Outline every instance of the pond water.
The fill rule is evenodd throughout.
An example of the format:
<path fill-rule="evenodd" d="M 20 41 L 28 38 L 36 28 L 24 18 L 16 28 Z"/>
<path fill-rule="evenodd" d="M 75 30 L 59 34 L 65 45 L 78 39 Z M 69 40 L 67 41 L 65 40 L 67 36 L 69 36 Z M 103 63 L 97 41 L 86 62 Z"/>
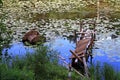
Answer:
<path fill-rule="evenodd" d="M 47 46 L 50 46 L 50 49 L 54 50 L 58 52 L 60 56 L 64 57 L 66 62 L 70 62 L 69 58 L 71 55 L 70 50 L 74 50 L 75 48 L 75 44 L 73 39 L 73 30 L 79 30 L 79 25 L 75 24 L 79 21 L 70 20 L 66 21 L 67 20 L 62 20 L 52 21 L 51 19 L 51 22 L 49 22 L 43 25 L 43 24 L 40 25 L 45 26 L 40 28 L 38 26 L 40 32 L 46 35 L 47 41 L 47 42 L 43 43 Z M 120 36 L 116 35 L 118 36 L 116 38 L 112 38 L 111 35 L 115 34 L 115 30 L 108 31 L 108 30 L 104 28 L 106 26 L 102 24 L 101 24 L 97 26 L 96 27 L 97 31 L 98 31 L 96 35 L 96 40 L 93 49 L 93 57 L 92 62 L 95 64 L 98 60 L 102 65 L 105 62 L 113 66 L 114 68 L 115 69 L 120 71 Z M 3 52 L 4 54 L 7 50 L 9 55 L 10 54 L 13 57 L 18 56 L 22 57 L 23 56 L 27 53 L 32 53 L 34 52 L 34 48 L 33 48 L 26 46 L 21 42 L 14 42 L 8 49 L 4 49 Z M 59 63 L 64 66 L 62 61 L 60 58 Z M 88 24 L 84 25 L 87 30 Z"/>
<path fill-rule="evenodd" d="M 99 40 L 95 41 L 95 44 L 93 50 L 93 56 L 92 63 L 96 64 L 95 63 L 98 61 L 102 64 L 103 62 L 104 64 L 104 62 L 109 64 L 113 66 L 114 68 L 115 69 L 120 71 L 120 37 L 113 39 L 112 40 L 110 36 L 107 36 L 106 39 L 103 38 Z M 59 55 L 65 58 L 65 61 L 69 63 L 70 62 L 69 58 L 71 55 L 70 50 L 74 50 L 75 49 L 75 45 L 74 41 L 70 41 L 70 40 L 64 37 L 58 37 L 54 38 L 54 39 L 50 41 L 45 43 L 45 45 L 50 46 L 52 46 L 49 48 L 56 51 L 60 54 Z M 25 55 L 28 51 L 28 53 L 33 53 L 34 51 L 35 50 L 26 46 L 21 42 L 17 42 L 19 43 L 15 43 L 12 45 L 11 46 L 8 50 L 8 53 L 13 57 L 17 56 L 21 57 Z M 62 63 L 64 62 L 60 59 L 59 60 L 59 64 L 63 65 L 64 66 L 66 65 Z M 5 50 L 6 49 L 2 50 L 5 51 Z"/>
<path fill-rule="evenodd" d="M 110 35 L 109 37 L 108 35 L 107 37 L 102 39 L 95 42 L 95 47 L 97 47 L 97 49 L 93 49 L 93 61 L 95 64 L 97 60 L 98 61 L 102 63 L 107 63 L 114 67 L 115 70 L 119 70 L 120 72 L 120 35 L 119 37 L 115 39 L 111 39 Z"/>
<path fill-rule="evenodd" d="M 7 53 L 5 52 L 7 51 L 9 55 L 13 58 L 17 56 L 21 57 L 25 56 L 26 53 L 33 53 L 34 51 L 35 50 L 26 46 L 21 42 L 18 42 L 13 44 L 8 48 L 3 49 L 3 53 Z"/>

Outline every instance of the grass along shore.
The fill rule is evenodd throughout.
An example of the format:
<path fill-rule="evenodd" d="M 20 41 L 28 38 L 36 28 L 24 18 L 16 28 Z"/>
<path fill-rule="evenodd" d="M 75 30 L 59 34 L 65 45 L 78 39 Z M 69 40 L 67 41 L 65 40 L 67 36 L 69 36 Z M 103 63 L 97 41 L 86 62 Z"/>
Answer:
<path fill-rule="evenodd" d="M 26 54 L 26 56 L 21 59 L 18 57 L 17 57 L 13 59 L 12 58 L 12 63 L 9 63 L 9 62 L 11 59 L 6 59 L 5 63 L 1 62 L 0 65 L 1 80 L 64 80 L 68 79 L 68 69 L 57 64 L 58 60 L 57 57 L 53 56 L 54 55 L 58 54 L 53 51 L 48 51 L 50 50 L 46 47 L 40 46 L 34 54 Z M 120 80 L 120 72 L 116 72 L 110 65 L 106 64 L 102 67 L 101 68 L 99 62 L 98 64 L 90 66 L 89 68 L 90 76 L 90 80 Z M 84 78 L 80 76 L 73 71 L 72 72 L 72 80 L 88 80 L 88 79 L 84 77 Z M 46 55 L 49 53 L 51 55 Z"/>

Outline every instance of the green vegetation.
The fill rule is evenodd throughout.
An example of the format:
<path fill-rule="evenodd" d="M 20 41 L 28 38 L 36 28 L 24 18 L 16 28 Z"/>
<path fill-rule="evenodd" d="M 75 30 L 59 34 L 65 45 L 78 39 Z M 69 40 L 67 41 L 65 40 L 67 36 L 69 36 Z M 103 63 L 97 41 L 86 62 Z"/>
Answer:
<path fill-rule="evenodd" d="M 50 1 L 46 0 L 3 0 L 4 11 L 5 9 L 9 10 L 10 15 L 13 14 L 11 15 L 17 19 L 31 20 L 34 21 L 38 20 L 42 18 L 43 19 L 68 19 L 85 18 L 93 18 L 97 16 L 97 0 L 90 0 L 86 1 L 76 0 L 48 0 Z M 111 0 L 103 0 L 105 1 L 100 1 L 100 15 L 101 13 L 104 14 L 106 16 L 107 16 L 112 19 L 115 18 L 120 18 L 119 14 L 120 8 L 119 3 L 120 5 L 120 1 L 114 0 L 115 1 Z M 17 17 L 16 15 L 17 13 Z M 33 17 L 30 17 L 31 16 Z"/>
<path fill-rule="evenodd" d="M 6 47 L 8 47 L 8 45 L 10 42 L 12 38 L 12 36 L 10 34 L 13 32 L 9 30 L 8 30 L 6 26 L 7 25 L 3 23 L 6 17 L 6 13 L 2 14 L 0 12 L 0 56 L 3 54 L 1 53 L 3 48 Z M 1 56 L 0 59 L 1 61 Z"/>
<path fill-rule="evenodd" d="M 119 35 L 120 35 L 120 30 L 116 31 L 116 34 Z"/>
<path fill-rule="evenodd" d="M 110 14 L 110 18 L 112 19 L 117 18 L 115 19 L 120 19 L 120 11 L 115 11 Z"/>
<path fill-rule="evenodd" d="M 0 66 L 1 80 L 64 80 L 68 79 L 68 70 L 66 68 L 61 66 L 57 64 L 57 61 L 56 56 L 48 55 L 47 56 L 48 51 L 51 55 L 52 54 L 56 55 L 53 51 L 49 51 L 47 47 L 40 46 L 35 53 L 31 54 L 28 53 L 26 56 L 21 59 L 17 57 L 13 59 L 12 58 L 12 63 L 10 64 L 1 63 Z M 108 64 L 104 64 L 104 65 L 102 68 L 99 63 L 95 66 L 91 66 L 89 69 L 90 73 L 90 80 L 120 80 L 120 74 L 119 72 L 115 72 L 113 68 L 109 65 Z M 79 75 L 74 72 L 72 72 L 72 80 L 89 80 L 86 78 L 80 77 Z"/>
<path fill-rule="evenodd" d="M 120 80 L 120 73 L 116 73 L 111 66 L 109 66 L 106 64 L 105 64 L 103 69 L 103 73 L 105 80 L 111 80 L 109 79 L 114 80 Z"/>
<path fill-rule="evenodd" d="M 3 4 L 2 0 L 0 0 L 0 6 L 1 8 Z"/>
<path fill-rule="evenodd" d="M 91 75 L 90 76 L 90 80 L 120 80 L 120 72 L 116 72 L 113 68 L 113 67 L 106 63 L 105 62 L 103 66 L 100 65 L 100 63 L 97 63 L 95 67 L 95 65 L 91 66 L 89 70 Z"/>
<path fill-rule="evenodd" d="M 82 13 L 78 12 L 59 12 L 51 11 L 48 13 L 47 13 L 43 14 L 45 13 L 37 14 L 32 15 L 34 16 L 32 21 L 36 21 L 40 19 L 40 18 L 45 19 L 74 19 L 86 17 L 84 16 L 88 14 L 82 15 Z"/>
<path fill-rule="evenodd" d="M 31 54 L 28 53 L 26 56 L 21 59 L 17 57 L 14 59 L 12 59 L 12 63 L 10 65 L 2 63 L 0 66 L 1 80 L 65 80 L 69 77 L 67 77 L 68 71 L 66 68 L 61 66 L 57 64 L 57 61 L 56 56 L 53 57 L 52 55 L 47 55 L 47 53 L 55 55 L 55 52 L 54 54 L 53 51 L 51 51 L 49 52 L 46 47 L 40 46 L 35 53 Z M 73 78 L 74 80 L 78 80 L 80 77 L 76 75 L 78 74 L 73 73 Z"/>

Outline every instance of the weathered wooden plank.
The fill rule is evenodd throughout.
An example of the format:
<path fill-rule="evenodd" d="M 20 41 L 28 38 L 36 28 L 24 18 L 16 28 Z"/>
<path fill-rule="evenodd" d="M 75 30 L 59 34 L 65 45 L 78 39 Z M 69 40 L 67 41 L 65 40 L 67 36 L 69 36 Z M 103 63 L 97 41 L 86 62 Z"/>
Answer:
<path fill-rule="evenodd" d="M 75 50 L 75 53 L 78 53 L 84 50 L 86 50 L 88 43 L 84 43 L 84 44 L 79 47 L 78 46 Z"/>
<path fill-rule="evenodd" d="M 86 50 L 84 50 L 75 54 L 79 55 L 77 56 L 80 56 L 86 52 Z M 73 54 L 70 58 L 71 60 L 71 58 L 75 58 L 75 56 Z M 74 53 L 76 52 L 74 51 L 73 51 Z"/>
<path fill-rule="evenodd" d="M 85 57 L 83 54 L 82 55 L 78 55 L 78 57 L 81 57 L 79 58 L 84 57 Z M 70 58 L 70 59 L 75 58 L 76 58 L 73 54 Z"/>
<path fill-rule="evenodd" d="M 71 50 L 69 51 L 77 58 L 79 59 L 77 60 L 80 60 L 82 63 L 83 61 L 81 58 L 77 57 L 79 56 Z"/>
<path fill-rule="evenodd" d="M 83 39 L 78 41 L 76 47 L 78 47 L 82 45 L 83 44 L 87 43 L 92 39 L 88 38 L 87 39 Z"/>

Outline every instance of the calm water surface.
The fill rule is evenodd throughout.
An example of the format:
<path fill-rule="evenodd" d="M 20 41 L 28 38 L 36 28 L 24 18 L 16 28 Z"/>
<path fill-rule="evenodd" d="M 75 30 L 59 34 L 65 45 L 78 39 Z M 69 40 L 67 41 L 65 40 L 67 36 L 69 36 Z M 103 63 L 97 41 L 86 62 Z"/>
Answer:
<path fill-rule="evenodd" d="M 111 39 L 111 38 L 108 34 L 107 37 L 100 37 L 102 38 L 96 41 L 95 40 L 95 44 L 93 50 L 93 56 L 92 63 L 94 64 L 99 61 L 102 65 L 102 63 L 107 63 L 113 66 L 114 68 L 115 69 L 120 71 L 120 37 L 113 39 Z M 50 49 L 57 51 L 59 54 L 61 56 L 65 58 L 65 61 L 69 63 L 70 62 L 69 58 L 71 55 L 70 50 L 74 50 L 75 48 L 75 43 L 72 41 L 71 41 L 66 38 L 61 37 L 57 37 L 55 38 L 50 41 L 45 43 L 45 45 L 50 46 Z M 27 53 L 30 52 L 28 53 L 33 53 L 34 51 L 34 49 L 24 46 L 25 45 L 21 42 L 17 42 L 19 43 L 16 43 L 12 45 L 11 46 L 8 50 L 8 52 L 12 57 L 19 56 L 23 56 Z M 60 58 L 59 63 L 64 66 L 62 61 Z M 5 49 L 4 49 L 3 52 L 7 50 Z"/>

